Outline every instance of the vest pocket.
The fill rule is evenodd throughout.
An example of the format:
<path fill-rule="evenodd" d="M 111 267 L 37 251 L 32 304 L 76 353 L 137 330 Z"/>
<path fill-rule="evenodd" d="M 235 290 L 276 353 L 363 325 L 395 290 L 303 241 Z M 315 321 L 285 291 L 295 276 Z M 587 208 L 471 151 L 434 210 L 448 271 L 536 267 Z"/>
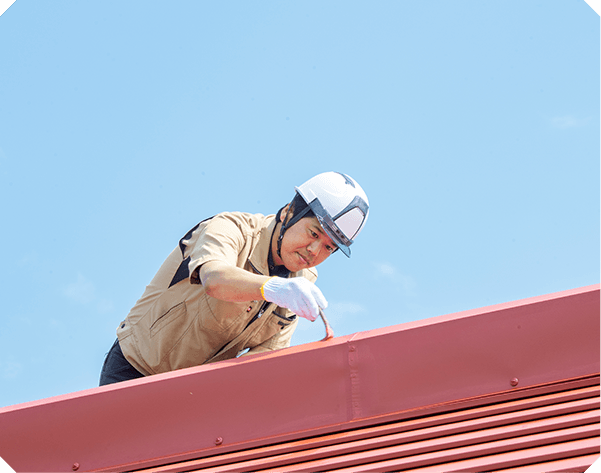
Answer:
<path fill-rule="evenodd" d="M 222 301 L 208 296 L 200 299 L 199 313 L 201 314 L 200 321 L 203 331 L 222 336 L 229 336 L 233 334 L 237 334 L 245 328 L 247 324 L 259 310 L 261 303 L 257 301 L 247 302 L 232 302 Z"/>
<path fill-rule="evenodd" d="M 170 324 L 178 321 L 181 317 L 186 315 L 187 309 L 185 301 L 178 304 L 173 307 L 168 311 L 157 319 L 150 327 L 150 337 L 152 338 Z"/>

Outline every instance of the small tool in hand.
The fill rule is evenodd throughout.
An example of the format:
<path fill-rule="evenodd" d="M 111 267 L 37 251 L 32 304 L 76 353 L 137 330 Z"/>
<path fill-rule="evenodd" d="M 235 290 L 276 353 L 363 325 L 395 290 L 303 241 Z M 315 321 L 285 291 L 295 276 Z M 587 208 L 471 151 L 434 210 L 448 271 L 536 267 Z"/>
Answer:
<path fill-rule="evenodd" d="M 334 333 L 322 309 L 320 307 L 319 309 L 319 313 L 324 323 L 326 330 L 326 334 L 325 338 L 322 339 L 322 341 L 325 341 L 330 339 L 334 337 Z"/>

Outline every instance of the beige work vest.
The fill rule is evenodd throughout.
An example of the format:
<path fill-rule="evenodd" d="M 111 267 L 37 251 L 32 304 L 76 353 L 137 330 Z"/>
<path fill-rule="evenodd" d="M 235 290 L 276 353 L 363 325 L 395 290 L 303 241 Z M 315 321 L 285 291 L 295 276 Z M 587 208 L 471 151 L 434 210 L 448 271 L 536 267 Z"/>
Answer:
<path fill-rule="evenodd" d="M 168 257 L 126 318 L 118 327 L 117 334 L 122 351 L 129 362 L 144 375 L 155 374 L 235 357 L 248 347 L 252 353 L 290 347 L 290 339 L 298 321 L 296 316 L 288 310 L 262 300 L 243 302 L 227 302 L 208 296 L 199 281 L 198 272 L 201 265 L 209 261 L 220 260 L 257 274 L 268 275 L 268 255 L 272 233 L 276 225 L 275 217 L 237 212 L 226 212 L 202 222 L 182 238 L 179 245 Z M 317 271 L 313 268 L 290 274 L 290 277 L 304 277 L 313 282 L 317 279 Z"/>

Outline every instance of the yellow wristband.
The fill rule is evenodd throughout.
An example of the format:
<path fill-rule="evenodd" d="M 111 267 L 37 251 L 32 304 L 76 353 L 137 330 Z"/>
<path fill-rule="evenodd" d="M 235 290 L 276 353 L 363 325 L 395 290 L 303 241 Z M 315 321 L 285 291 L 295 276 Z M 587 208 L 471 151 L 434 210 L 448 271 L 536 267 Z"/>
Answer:
<path fill-rule="evenodd" d="M 262 296 L 264 300 L 266 300 L 264 292 L 264 287 L 267 282 L 275 277 L 276 276 L 274 276 L 265 281 L 260 288 L 260 291 Z"/>

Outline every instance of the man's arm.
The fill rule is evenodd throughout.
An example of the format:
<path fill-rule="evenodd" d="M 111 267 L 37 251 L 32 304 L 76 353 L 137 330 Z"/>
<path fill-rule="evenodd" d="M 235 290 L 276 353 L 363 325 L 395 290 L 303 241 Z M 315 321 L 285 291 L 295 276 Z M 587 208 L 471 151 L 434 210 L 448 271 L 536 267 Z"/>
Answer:
<path fill-rule="evenodd" d="M 327 308 L 327 301 L 319 289 L 311 282 L 304 278 L 285 278 L 257 275 L 220 261 L 214 260 L 203 264 L 199 272 L 200 280 L 209 296 L 222 300 L 232 302 L 240 302 L 258 300 L 266 300 L 288 309 L 300 316 L 313 322 L 319 314 L 319 307 Z"/>
<path fill-rule="evenodd" d="M 222 300 L 232 302 L 239 302 L 259 300 L 263 300 L 263 296 L 261 293 L 261 287 L 270 277 L 254 274 L 245 270 L 231 265 L 224 262 L 215 260 L 207 262 L 200 267 L 199 276 L 207 294 L 212 297 Z"/>

